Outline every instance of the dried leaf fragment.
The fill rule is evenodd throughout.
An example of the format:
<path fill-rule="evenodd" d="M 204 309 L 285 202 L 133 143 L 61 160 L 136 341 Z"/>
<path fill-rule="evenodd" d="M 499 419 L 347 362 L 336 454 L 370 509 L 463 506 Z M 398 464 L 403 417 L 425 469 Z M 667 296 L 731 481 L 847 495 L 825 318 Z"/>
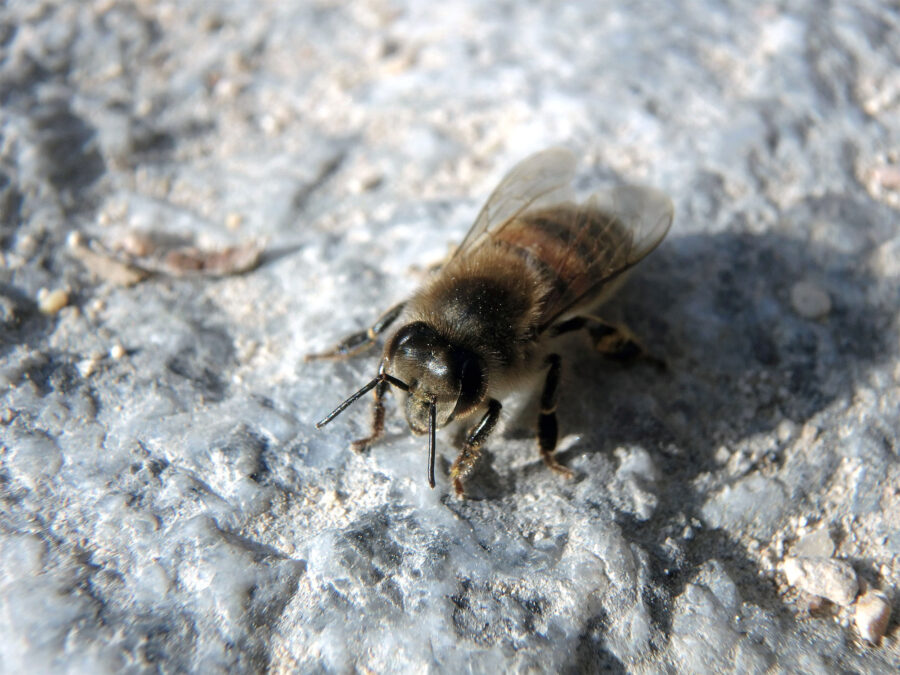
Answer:
<path fill-rule="evenodd" d="M 230 247 L 219 250 L 205 250 L 192 247 L 187 247 L 174 250 L 167 253 L 164 259 L 164 266 L 171 274 L 178 276 L 197 274 L 208 276 L 225 276 L 244 273 L 257 267 L 261 258 L 262 249 L 255 243 L 249 243 Z"/>

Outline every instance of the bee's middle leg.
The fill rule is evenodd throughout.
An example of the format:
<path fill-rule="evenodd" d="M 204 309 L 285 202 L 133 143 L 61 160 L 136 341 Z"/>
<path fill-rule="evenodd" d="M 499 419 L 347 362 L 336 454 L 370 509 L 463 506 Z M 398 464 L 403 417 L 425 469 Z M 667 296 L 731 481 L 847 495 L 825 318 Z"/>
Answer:
<path fill-rule="evenodd" d="M 495 399 L 490 399 L 488 406 L 488 410 L 477 425 L 470 431 L 461 451 L 451 467 L 450 474 L 457 496 L 462 497 L 464 493 L 462 481 L 471 471 L 480 454 L 482 445 L 497 424 L 502 406 L 500 402 Z"/>
<path fill-rule="evenodd" d="M 538 420 L 538 443 L 542 459 L 549 468 L 569 479 L 574 475 L 572 471 L 558 462 L 554 456 L 558 438 L 558 426 L 556 414 L 558 395 L 558 388 L 561 371 L 561 357 L 557 354 L 550 354 L 546 359 L 549 369 L 545 381 L 540 402 L 540 412 Z"/>
<path fill-rule="evenodd" d="M 383 313 L 370 328 L 349 335 L 326 352 L 309 354 L 304 357 L 306 362 L 320 359 L 340 359 L 353 357 L 371 347 L 376 341 L 378 336 L 388 328 L 397 318 L 405 307 L 406 302 L 401 302 Z"/>

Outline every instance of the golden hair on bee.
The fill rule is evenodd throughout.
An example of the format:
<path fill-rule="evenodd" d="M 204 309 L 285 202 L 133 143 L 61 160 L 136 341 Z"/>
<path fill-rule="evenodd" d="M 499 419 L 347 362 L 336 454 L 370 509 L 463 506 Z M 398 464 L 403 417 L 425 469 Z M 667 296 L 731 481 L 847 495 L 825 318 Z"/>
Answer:
<path fill-rule="evenodd" d="M 514 167 L 493 192 L 464 239 L 446 263 L 411 298 L 390 308 L 367 330 L 350 335 L 327 352 L 309 355 L 307 359 L 350 357 L 364 351 L 395 326 L 386 341 L 377 375 L 316 425 L 321 428 L 369 391 L 375 392 L 370 435 L 353 443 L 354 450 L 364 450 L 382 436 L 384 428 L 384 396 L 391 385 L 406 394 L 405 417 L 412 432 L 428 435 L 428 482 L 434 488 L 435 431 L 454 420 L 476 418 L 450 471 L 456 494 L 463 495 L 463 479 L 471 472 L 483 444 L 497 424 L 502 406 L 499 399 L 510 385 L 529 374 L 545 371 L 537 427 L 538 448 L 546 466 L 567 477 L 573 474 L 553 457 L 558 435 L 556 408 L 562 360 L 553 350 L 553 339 L 565 333 L 585 328 L 601 351 L 614 358 L 641 356 L 642 350 L 630 334 L 591 315 L 620 285 L 628 271 L 658 245 L 672 224 L 673 208 L 670 199 L 655 189 L 626 185 L 598 192 L 582 203 L 575 200 L 571 186 L 577 162 L 570 151 L 558 147 L 532 155 Z"/>

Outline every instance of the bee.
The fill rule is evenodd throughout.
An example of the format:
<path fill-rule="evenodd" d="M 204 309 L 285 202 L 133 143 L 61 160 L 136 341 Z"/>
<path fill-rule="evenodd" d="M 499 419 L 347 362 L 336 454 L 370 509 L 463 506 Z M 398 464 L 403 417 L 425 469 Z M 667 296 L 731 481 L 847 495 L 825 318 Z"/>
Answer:
<path fill-rule="evenodd" d="M 673 204 L 665 194 L 650 188 L 626 185 L 598 192 L 582 203 L 575 200 L 572 187 L 576 166 L 575 156 L 565 148 L 553 148 L 532 155 L 515 166 L 492 193 L 459 247 L 413 296 L 389 309 L 367 330 L 352 334 L 325 353 L 307 355 L 307 359 L 352 357 L 370 347 L 393 326 L 397 326 L 386 341 L 377 375 L 315 425 L 321 428 L 370 391 L 375 392 L 370 435 L 352 443 L 361 452 L 383 436 L 385 413 L 383 399 L 390 386 L 406 393 L 405 418 L 413 434 L 428 434 L 428 483 L 434 489 L 435 431 L 455 420 L 475 419 L 449 474 L 457 494 L 463 496 L 463 484 L 500 417 L 502 396 L 520 387 L 531 376 L 544 372 L 537 426 L 537 444 L 544 463 L 556 472 L 570 478 L 573 473 L 554 458 L 558 435 L 556 411 L 562 360 L 552 347 L 556 336 L 586 328 L 600 351 L 612 357 L 634 357 L 642 350 L 627 331 L 589 315 L 622 284 L 628 271 L 654 249 L 666 235 L 673 218 Z"/>

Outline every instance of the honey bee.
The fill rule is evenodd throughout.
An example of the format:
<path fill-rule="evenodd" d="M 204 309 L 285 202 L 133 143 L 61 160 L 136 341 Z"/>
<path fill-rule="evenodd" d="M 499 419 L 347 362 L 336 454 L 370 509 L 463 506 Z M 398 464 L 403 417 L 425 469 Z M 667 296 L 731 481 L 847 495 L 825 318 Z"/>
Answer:
<path fill-rule="evenodd" d="M 556 411 L 562 359 L 553 349 L 553 338 L 576 329 L 588 329 L 600 351 L 617 358 L 641 354 L 639 344 L 625 331 L 588 314 L 608 299 L 624 280 L 626 273 L 661 242 L 673 221 L 673 207 L 669 197 L 654 189 L 625 185 L 596 193 L 583 203 L 575 201 L 572 186 L 576 165 L 574 154 L 564 148 L 553 148 L 534 154 L 517 164 L 496 187 L 459 247 L 416 294 L 385 312 L 370 328 L 347 337 L 327 352 L 309 355 L 307 359 L 350 357 L 365 350 L 393 325 L 399 325 L 386 342 L 377 375 L 315 425 L 320 429 L 369 391 L 375 391 L 371 433 L 352 444 L 360 452 L 384 435 L 384 396 L 390 386 L 406 393 L 405 416 L 412 433 L 428 435 L 428 483 L 434 488 L 435 430 L 457 419 L 476 418 L 449 473 L 457 494 L 463 496 L 463 479 L 471 472 L 484 443 L 499 422 L 502 395 L 519 388 L 528 377 L 545 370 L 536 435 L 541 456 L 549 468 L 569 478 L 573 473 L 554 458 L 558 435 Z"/>

